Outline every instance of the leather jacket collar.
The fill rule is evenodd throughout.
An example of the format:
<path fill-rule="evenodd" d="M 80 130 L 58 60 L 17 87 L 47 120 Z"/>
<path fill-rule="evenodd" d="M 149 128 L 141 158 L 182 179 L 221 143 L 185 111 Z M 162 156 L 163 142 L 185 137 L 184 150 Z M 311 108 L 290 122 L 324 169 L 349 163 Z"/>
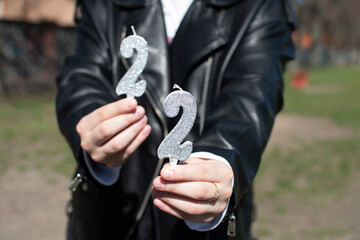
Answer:
<path fill-rule="evenodd" d="M 132 1 L 126 0 L 112 0 L 114 3 L 122 7 L 127 8 L 134 8 L 145 7 L 145 6 L 150 4 L 151 0 L 130 0 Z M 221 7 L 226 7 L 241 1 L 245 1 L 243 0 L 203 0 L 207 5 L 211 5 Z"/>
<path fill-rule="evenodd" d="M 242 0 L 205 0 L 208 5 L 211 5 L 221 7 L 226 7 L 236 3 L 239 2 L 244 1 Z"/>
<path fill-rule="evenodd" d="M 128 8 L 136 8 L 143 7 L 147 5 L 148 0 L 117 0 L 113 0 L 111 1 L 121 7 Z"/>

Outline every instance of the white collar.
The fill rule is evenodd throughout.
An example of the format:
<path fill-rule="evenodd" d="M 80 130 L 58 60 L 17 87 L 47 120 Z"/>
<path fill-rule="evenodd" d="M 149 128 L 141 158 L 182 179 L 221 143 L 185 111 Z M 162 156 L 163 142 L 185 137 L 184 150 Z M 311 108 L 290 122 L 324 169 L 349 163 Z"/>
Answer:
<path fill-rule="evenodd" d="M 167 34 L 167 37 L 171 39 L 175 36 L 176 32 L 179 27 L 182 20 L 189 8 L 193 0 L 161 0 L 164 16 Z"/>

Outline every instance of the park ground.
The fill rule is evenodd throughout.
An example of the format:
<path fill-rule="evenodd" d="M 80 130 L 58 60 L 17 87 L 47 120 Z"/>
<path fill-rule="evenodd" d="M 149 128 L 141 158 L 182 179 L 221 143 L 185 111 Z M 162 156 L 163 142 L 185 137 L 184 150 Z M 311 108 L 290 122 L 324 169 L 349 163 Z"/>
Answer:
<path fill-rule="evenodd" d="M 255 237 L 265 240 L 360 240 L 360 150 L 359 146 L 360 132 L 360 67 L 342 67 L 340 68 L 326 68 L 309 70 L 309 83 L 305 89 L 299 90 L 290 87 L 288 73 L 286 82 L 285 97 L 286 103 L 275 124 L 273 132 L 258 173 L 254 182 L 256 207 L 255 221 L 253 227 Z M 71 195 L 67 188 L 75 165 L 72 155 L 57 128 L 54 106 L 54 93 L 46 96 L 9 98 L 0 100 L 0 240 L 41 239 L 53 240 L 64 239 L 66 224 L 65 206 Z"/>

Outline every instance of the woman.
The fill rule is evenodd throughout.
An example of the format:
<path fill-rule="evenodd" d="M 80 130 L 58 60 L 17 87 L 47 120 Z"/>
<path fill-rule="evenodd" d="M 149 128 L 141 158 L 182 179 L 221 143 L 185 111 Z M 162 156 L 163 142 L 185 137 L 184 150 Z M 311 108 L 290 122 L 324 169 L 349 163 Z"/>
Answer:
<path fill-rule="evenodd" d="M 81 17 L 79 21 L 76 53 L 68 59 L 58 79 L 57 113 L 60 128 L 72 148 L 78 164 L 77 174 L 81 187 L 75 188 L 69 211 L 68 239 L 251 239 L 250 227 L 253 209 L 252 182 L 259 166 L 262 153 L 269 137 L 275 116 L 282 107 L 283 73 L 285 63 L 294 57 L 294 47 L 290 37 L 294 24 L 288 4 L 282 0 L 197 0 L 176 6 L 176 1 L 144 0 L 88 0 L 81 3 Z M 172 167 L 165 164 L 157 177 L 157 165 L 161 165 L 156 154 L 159 144 L 176 123 L 165 116 L 161 105 L 175 83 L 194 96 L 198 106 L 195 124 L 188 137 L 194 143 L 193 154 L 182 164 Z M 130 26 L 134 26 L 136 33 L 147 40 L 149 47 L 149 60 L 141 76 L 147 81 L 146 94 L 134 100 L 115 95 L 116 85 L 135 59 L 127 61 L 118 52 L 122 40 L 133 33 Z M 145 198 L 149 187 L 153 194 L 149 199 Z"/>

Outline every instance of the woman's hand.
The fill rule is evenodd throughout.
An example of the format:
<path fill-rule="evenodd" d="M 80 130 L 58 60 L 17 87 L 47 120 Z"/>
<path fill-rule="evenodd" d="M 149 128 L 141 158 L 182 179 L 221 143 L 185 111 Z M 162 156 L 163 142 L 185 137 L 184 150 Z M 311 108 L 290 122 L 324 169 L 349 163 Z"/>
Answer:
<path fill-rule="evenodd" d="M 147 123 L 147 119 L 144 108 L 137 105 L 136 99 L 121 99 L 121 100 L 111 103 L 99 108 L 81 119 L 77 125 L 76 128 L 81 140 L 81 146 L 90 156 L 95 162 L 104 164 L 111 167 L 123 165 L 126 160 L 139 146 L 148 136 L 152 128 Z"/>
<path fill-rule="evenodd" d="M 154 203 L 158 208 L 178 218 L 193 222 L 210 222 L 219 214 L 223 212 L 227 204 L 227 200 L 232 196 L 232 186 L 233 172 L 231 168 L 221 161 L 197 158 L 189 158 L 182 164 L 174 166 L 164 165 L 159 177 L 155 178 L 153 182 L 153 192 L 156 196 Z M 217 190 L 219 191 L 219 195 L 215 199 Z"/>

